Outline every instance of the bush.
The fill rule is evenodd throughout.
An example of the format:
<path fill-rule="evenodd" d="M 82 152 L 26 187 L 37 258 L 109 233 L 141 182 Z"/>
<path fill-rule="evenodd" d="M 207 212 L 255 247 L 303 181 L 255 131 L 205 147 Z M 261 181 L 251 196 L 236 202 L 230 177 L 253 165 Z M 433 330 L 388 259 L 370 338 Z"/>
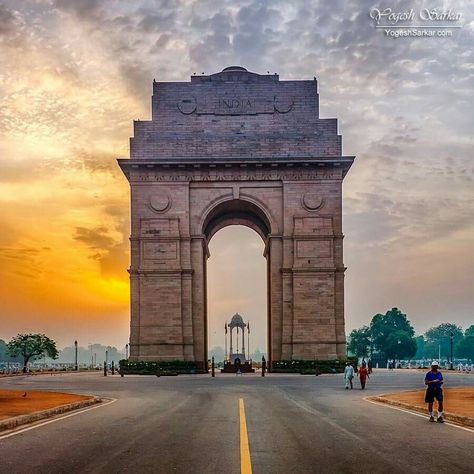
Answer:
<path fill-rule="evenodd" d="M 316 372 L 323 373 L 343 373 L 347 361 L 350 361 L 356 369 L 357 363 L 357 359 L 354 357 L 348 357 L 347 360 L 342 360 L 338 359 L 332 360 L 285 360 L 273 361 L 271 371 L 275 373 L 288 373 L 315 374 Z"/>
<path fill-rule="evenodd" d="M 119 361 L 120 372 L 124 374 L 155 375 L 159 372 L 160 375 L 168 375 L 187 374 L 198 373 L 198 368 L 196 362 L 192 361 L 175 360 L 171 361 L 131 361 L 124 359 Z"/>

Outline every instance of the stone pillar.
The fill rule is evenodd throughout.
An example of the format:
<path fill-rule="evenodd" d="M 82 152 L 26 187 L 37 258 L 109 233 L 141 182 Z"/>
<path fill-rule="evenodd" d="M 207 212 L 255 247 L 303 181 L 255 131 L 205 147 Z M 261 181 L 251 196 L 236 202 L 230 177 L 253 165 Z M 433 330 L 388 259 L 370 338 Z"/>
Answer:
<path fill-rule="evenodd" d="M 130 273 L 130 292 L 131 296 L 130 305 L 131 318 L 130 325 L 130 353 L 129 360 L 134 361 L 140 360 L 139 344 L 140 340 L 140 322 L 139 299 L 140 299 L 139 292 L 140 285 L 139 276 L 136 272 L 131 270 Z"/>
<path fill-rule="evenodd" d="M 269 344 L 270 351 L 269 356 L 269 362 L 271 367 L 272 361 L 281 360 L 282 356 L 282 297 L 283 293 L 282 288 L 282 273 L 283 253 L 282 238 L 279 236 L 274 236 L 270 235 L 267 247 L 268 270 L 269 306 L 271 326 L 269 332 L 270 339 Z"/>
<path fill-rule="evenodd" d="M 344 277 L 345 269 L 343 261 L 343 244 L 342 221 L 342 178 L 337 185 L 337 211 L 333 217 L 334 237 L 334 264 L 335 268 L 334 295 L 335 329 L 336 353 L 338 358 L 344 358 L 347 356 L 346 349 L 345 323 L 344 312 Z"/>
<path fill-rule="evenodd" d="M 283 242 L 283 257 L 282 280 L 282 360 L 291 360 L 293 357 L 293 275 L 292 271 L 293 263 L 294 243 L 293 238 L 289 235 L 284 237 Z"/>
<path fill-rule="evenodd" d="M 193 329 L 192 306 L 192 270 L 185 270 L 182 275 L 182 323 L 183 345 L 184 360 L 194 361 L 194 344 Z"/>
<path fill-rule="evenodd" d="M 193 271 L 192 280 L 192 316 L 193 330 L 194 352 L 194 360 L 199 363 L 205 364 L 207 359 L 206 323 L 205 304 L 206 282 L 205 274 L 206 258 L 204 250 L 205 246 L 205 236 L 193 236 L 191 239 L 191 263 Z"/>

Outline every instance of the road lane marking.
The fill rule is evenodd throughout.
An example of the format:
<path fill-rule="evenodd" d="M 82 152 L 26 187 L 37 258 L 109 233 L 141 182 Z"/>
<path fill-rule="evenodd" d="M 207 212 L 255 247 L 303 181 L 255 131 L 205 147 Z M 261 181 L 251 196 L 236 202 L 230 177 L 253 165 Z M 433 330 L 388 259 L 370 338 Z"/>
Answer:
<path fill-rule="evenodd" d="M 104 407 L 113 403 L 117 401 L 117 399 L 111 399 L 108 402 L 83 409 L 74 412 L 63 416 L 59 416 L 55 418 L 21 429 L 19 429 L 4 435 L 0 435 L 0 440 L 8 438 L 40 427 L 71 417 L 81 414 L 85 412 Z"/>
<path fill-rule="evenodd" d="M 245 414 L 244 400 L 240 397 L 239 402 L 240 428 L 240 452 L 241 470 L 241 474 L 252 474 L 252 471 L 250 455 L 249 443 L 248 439 L 247 426 Z"/>
<path fill-rule="evenodd" d="M 426 419 L 428 417 L 427 416 L 420 413 L 399 407 L 396 407 L 392 405 L 384 403 L 371 400 L 365 397 L 364 400 L 370 403 L 381 406 L 404 412 L 413 415 Z M 453 427 L 466 431 L 473 433 L 474 433 L 474 430 L 469 428 L 445 421 L 445 423 L 443 424 Z"/>

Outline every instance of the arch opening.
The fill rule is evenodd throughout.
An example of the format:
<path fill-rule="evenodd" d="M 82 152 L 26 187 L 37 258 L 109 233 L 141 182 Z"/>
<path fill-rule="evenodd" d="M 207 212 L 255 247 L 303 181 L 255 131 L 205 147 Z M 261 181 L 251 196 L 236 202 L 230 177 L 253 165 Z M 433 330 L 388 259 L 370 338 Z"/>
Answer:
<path fill-rule="evenodd" d="M 205 260 L 206 304 L 206 314 L 205 318 L 207 341 L 208 359 L 214 355 L 217 362 L 230 359 L 230 328 L 226 334 L 226 323 L 230 323 L 232 316 L 237 313 L 241 315 L 246 325 L 250 324 L 250 334 L 246 331 L 242 340 L 242 331 L 233 330 L 234 353 L 244 354 L 244 360 L 261 361 L 261 356 L 269 353 L 269 330 L 267 261 L 264 257 L 264 243 L 255 233 L 262 237 L 262 230 L 259 226 L 259 231 L 249 224 L 248 215 L 242 216 L 247 222 L 235 222 L 236 217 L 233 213 L 219 216 L 217 220 L 210 220 L 208 243 L 210 252 Z"/>
<path fill-rule="evenodd" d="M 252 202 L 240 199 L 231 199 L 223 202 L 217 205 L 209 212 L 204 221 L 203 228 L 203 233 L 209 241 L 216 232 L 229 225 L 243 225 L 251 228 L 256 231 L 265 242 L 267 237 L 271 231 L 270 220 L 262 209 Z"/>

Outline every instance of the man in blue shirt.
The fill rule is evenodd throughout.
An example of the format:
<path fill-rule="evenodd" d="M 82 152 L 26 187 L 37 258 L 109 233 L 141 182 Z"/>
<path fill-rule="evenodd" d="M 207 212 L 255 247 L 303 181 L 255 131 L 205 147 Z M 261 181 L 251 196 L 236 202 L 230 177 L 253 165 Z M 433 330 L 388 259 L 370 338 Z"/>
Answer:
<path fill-rule="evenodd" d="M 438 369 L 438 365 L 439 365 L 437 361 L 433 361 L 431 365 L 431 370 L 426 373 L 425 380 L 425 384 L 427 387 L 425 398 L 425 403 L 428 403 L 428 408 L 430 417 L 429 420 L 430 422 L 434 422 L 435 420 L 433 416 L 433 403 L 436 398 L 438 405 L 438 416 L 437 421 L 444 424 L 443 411 L 443 392 L 442 387 L 443 381 L 443 377 L 441 373 Z"/>

